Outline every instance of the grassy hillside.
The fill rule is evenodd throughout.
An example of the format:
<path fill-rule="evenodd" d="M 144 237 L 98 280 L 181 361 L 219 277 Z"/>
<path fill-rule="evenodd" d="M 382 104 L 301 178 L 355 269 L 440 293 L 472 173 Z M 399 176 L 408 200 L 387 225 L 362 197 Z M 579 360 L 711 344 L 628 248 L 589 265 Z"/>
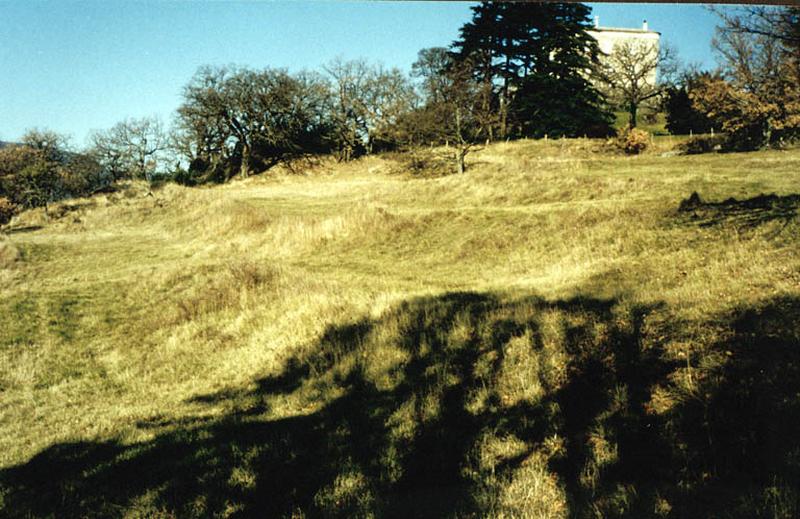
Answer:
<path fill-rule="evenodd" d="M 499 143 L 471 156 L 468 174 L 424 179 L 400 173 L 392 157 L 374 157 L 347 164 L 324 163 L 302 176 L 270 175 L 219 187 L 190 189 L 169 185 L 148 196 L 140 186 L 63 205 L 49 218 L 37 211 L 26 213 L 0 241 L 0 517 L 174 517 L 241 516 L 275 517 L 796 517 L 800 512 L 800 310 L 800 151 L 678 157 L 608 155 L 592 140 Z"/>

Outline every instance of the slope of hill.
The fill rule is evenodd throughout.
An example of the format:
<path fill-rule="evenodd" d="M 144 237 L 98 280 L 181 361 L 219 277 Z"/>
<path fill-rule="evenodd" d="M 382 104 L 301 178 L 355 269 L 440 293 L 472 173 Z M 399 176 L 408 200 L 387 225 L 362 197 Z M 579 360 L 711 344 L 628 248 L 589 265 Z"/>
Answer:
<path fill-rule="evenodd" d="M 800 151 L 677 157 L 617 157 L 600 152 L 592 141 L 497 143 L 472 156 L 469 173 L 432 179 L 399 174 L 391 157 L 374 157 L 347 164 L 324 163 L 304 176 L 273 175 L 211 188 L 165 187 L 149 198 L 134 184 L 117 193 L 62 204 L 48 220 L 40 210 L 25 214 L 0 242 L 0 509 L 4 516 L 79 516 L 440 517 L 444 516 L 559 517 L 569 516 L 788 517 L 798 513 L 800 461 L 800 221 Z"/>

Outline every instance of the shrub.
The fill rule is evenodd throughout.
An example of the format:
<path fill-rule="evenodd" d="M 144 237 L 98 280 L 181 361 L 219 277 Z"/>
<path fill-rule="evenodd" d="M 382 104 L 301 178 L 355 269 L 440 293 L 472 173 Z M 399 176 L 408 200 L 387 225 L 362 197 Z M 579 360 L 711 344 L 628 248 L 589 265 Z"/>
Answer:
<path fill-rule="evenodd" d="M 678 145 L 678 150 L 685 154 L 696 154 L 707 153 L 715 151 L 720 151 L 726 142 L 726 136 L 723 134 L 716 134 L 714 135 L 702 135 L 693 137 Z"/>
<path fill-rule="evenodd" d="M 645 150 L 650 143 L 651 136 L 648 132 L 635 128 L 620 132 L 615 144 L 617 148 L 627 154 L 632 155 L 638 154 Z"/>
<path fill-rule="evenodd" d="M 418 177 L 439 177 L 455 173 L 455 163 L 453 159 L 446 156 L 439 152 L 422 148 L 401 153 L 393 154 L 395 165 L 389 169 L 393 173 L 409 174 Z"/>
<path fill-rule="evenodd" d="M 191 187 L 197 185 L 202 182 L 202 176 L 198 174 L 196 170 L 185 169 L 181 168 L 176 168 L 172 175 L 172 180 L 180 185 L 187 186 Z"/>
<path fill-rule="evenodd" d="M 17 211 L 17 206 L 11 202 L 8 198 L 0 197 L 0 226 L 8 223 Z"/>
<path fill-rule="evenodd" d="M 778 103 L 760 97 L 754 93 L 736 87 L 723 79 L 716 78 L 702 81 L 690 94 L 693 106 L 707 117 L 726 134 L 725 148 L 738 151 L 757 150 L 771 143 L 773 130 L 783 127 L 785 121 L 781 121 L 781 110 Z"/>

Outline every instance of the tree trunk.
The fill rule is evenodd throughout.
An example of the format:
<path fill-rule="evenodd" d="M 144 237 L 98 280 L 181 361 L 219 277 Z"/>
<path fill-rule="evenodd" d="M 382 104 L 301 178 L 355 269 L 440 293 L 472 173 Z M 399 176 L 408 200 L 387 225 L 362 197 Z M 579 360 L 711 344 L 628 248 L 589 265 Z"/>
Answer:
<path fill-rule="evenodd" d="M 505 61 L 505 67 L 503 75 L 503 82 L 502 93 L 500 99 L 500 124 L 499 133 L 501 139 L 505 139 L 508 136 L 507 129 L 508 111 L 509 77 L 508 71 L 510 67 L 510 57 L 506 54 Z"/>
<path fill-rule="evenodd" d="M 631 102 L 629 105 L 629 129 L 635 128 L 637 124 L 637 111 L 638 107 L 636 103 Z"/>
<path fill-rule="evenodd" d="M 240 174 L 242 178 L 248 178 L 250 171 L 250 164 L 249 166 L 250 158 L 250 147 L 248 143 L 243 143 L 240 170 Z"/>
<path fill-rule="evenodd" d="M 491 104 L 492 86 L 491 79 L 484 85 L 481 95 L 481 109 L 480 124 L 486 132 L 487 137 L 490 141 L 494 141 L 494 128 L 491 119 Z"/>
<path fill-rule="evenodd" d="M 506 92 L 504 92 L 500 100 L 500 126 L 499 131 L 501 139 L 505 139 L 508 135 L 507 128 L 508 104 L 506 95 Z"/>
<path fill-rule="evenodd" d="M 456 160 L 457 172 L 460 174 L 464 173 L 465 169 L 465 157 L 468 151 L 467 144 L 462 133 L 462 126 L 461 111 L 460 107 L 456 106 L 455 111 L 456 133 L 457 142 L 454 156 Z"/>

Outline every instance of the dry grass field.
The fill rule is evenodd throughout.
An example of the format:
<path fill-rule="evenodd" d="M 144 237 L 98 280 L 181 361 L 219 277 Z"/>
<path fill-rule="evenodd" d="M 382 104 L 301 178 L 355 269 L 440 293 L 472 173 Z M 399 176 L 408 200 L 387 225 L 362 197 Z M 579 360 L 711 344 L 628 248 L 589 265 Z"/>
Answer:
<path fill-rule="evenodd" d="M 301 175 L 271 173 L 222 186 L 189 189 L 169 184 L 148 194 L 142 185 L 23 214 L 0 234 L 0 516 L 23 517 L 798 517 L 800 503 L 800 150 L 663 157 L 672 142 L 666 137 L 648 155 L 614 156 L 593 140 L 496 143 L 469 157 L 467 174 L 427 178 L 402 172 L 396 156 L 370 157 L 346 164 L 324 161 Z"/>

